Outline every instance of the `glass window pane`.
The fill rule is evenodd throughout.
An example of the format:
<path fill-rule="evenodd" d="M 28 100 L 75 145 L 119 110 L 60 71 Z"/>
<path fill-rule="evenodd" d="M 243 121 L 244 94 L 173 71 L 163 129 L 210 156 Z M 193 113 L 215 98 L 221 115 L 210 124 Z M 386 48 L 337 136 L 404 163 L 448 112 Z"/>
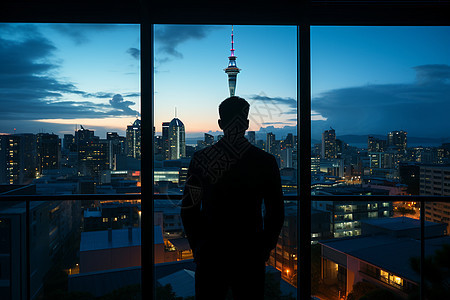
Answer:
<path fill-rule="evenodd" d="M 445 153 L 448 127 L 441 122 L 447 117 L 440 111 L 449 105 L 448 86 L 450 62 L 447 52 L 450 48 L 446 38 L 450 33 L 449 27 L 323 27 L 311 27 L 312 109 L 312 185 L 311 194 L 324 196 L 313 200 L 312 208 L 329 214 L 328 238 L 318 241 L 319 245 L 315 259 L 313 247 L 313 271 L 320 272 L 320 284 L 311 286 L 318 295 L 328 293 L 334 297 L 352 294 L 357 298 L 374 289 L 361 281 L 376 283 L 376 290 L 369 292 L 380 296 L 389 291 L 403 297 L 418 294 L 420 245 L 420 203 L 405 200 L 396 202 L 343 199 L 335 200 L 334 195 L 437 195 L 444 196 L 445 172 L 448 162 Z M 444 203 L 427 203 L 425 207 L 426 226 L 425 231 L 426 244 L 446 239 L 448 223 L 445 219 Z M 393 238 L 392 243 L 389 247 L 371 244 L 377 239 L 387 241 Z M 342 254 L 358 260 L 358 264 L 340 261 Z M 379 256 L 368 257 L 373 250 L 378 248 Z M 403 235 L 409 232 L 409 241 L 402 242 Z M 396 264 L 406 258 L 414 260 L 402 262 L 404 269 Z M 312 229 L 322 223 L 312 220 Z M 365 242 L 369 248 L 365 251 L 361 248 Z M 406 251 L 406 243 L 412 243 Z M 313 230 L 311 235 L 319 235 Z"/>
<path fill-rule="evenodd" d="M 115 197 L 111 195 L 111 201 L 99 201 L 94 197 L 89 201 L 62 200 L 53 198 L 36 201 L 35 196 L 79 194 L 140 194 L 140 25 L 114 24 L 4 24 L 0 25 L 0 109 L 2 116 L 0 123 L 0 195 L 30 195 L 30 225 L 27 229 L 25 203 L 0 202 L 0 218 L 6 238 L 1 234 L 1 241 L 12 247 L 11 268 L 5 269 L 6 264 L 0 260 L 0 279 L 10 275 L 8 299 L 25 299 L 27 295 L 27 275 L 26 262 L 30 262 L 30 292 L 32 298 L 67 298 L 71 294 L 81 291 L 101 296 L 125 285 L 140 283 L 140 199 L 136 196 L 130 196 L 132 201 L 113 201 Z M 100 288 L 92 284 L 100 279 L 91 274 L 98 271 L 108 278 L 112 269 L 118 270 L 129 267 L 135 268 L 134 275 L 116 285 Z M 121 251 L 108 265 L 101 259 L 86 258 L 85 253 L 97 249 L 102 251 L 108 248 Z M 28 258 L 26 236 L 28 231 L 30 238 Z M 134 286 L 133 291 L 140 294 L 140 286 Z M 78 285 L 71 283 L 78 279 Z M 116 247 L 125 243 L 126 247 Z"/>
<path fill-rule="evenodd" d="M 450 49 L 450 27 L 362 27 L 316 26 L 311 28 L 312 110 L 312 194 L 317 195 L 449 195 L 444 185 L 438 186 L 445 173 L 431 168 L 443 168 L 449 161 L 448 150 L 450 141 L 448 135 L 448 123 L 444 122 L 450 101 L 449 86 L 450 59 L 447 54 Z M 438 180 L 433 187 L 433 180 Z"/>
<path fill-rule="evenodd" d="M 181 211 L 181 199 L 194 153 L 201 150 L 205 153 L 227 138 L 218 123 L 218 105 L 233 94 L 246 99 L 250 105 L 245 144 L 260 153 L 255 147 L 274 155 L 274 168 L 279 169 L 284 195 L 297 195 L 297 28 L 293 26 L 261 26 L 163 25 L 154 25 L 155 72 L 154 119 L 154 162 L 155 218 L 162 226 L 164 240 L 169 250 L 178 253 L 172 258 L 167 256 L 165 261 L 160 261 L 155 265 L 157 281 L 163 286 L 170 284 L 173 291 L 178 291 L 176 282 L 170 281 L 172 277 L 163 272 L 165 262 L 177 259 L 179 267 L 176 272 L 196 270 L 192 266 L 193 257 L 180 216 Z M 283 279 L 282 284 L 295 295 L 292 284 L 296 283 L 296 237 L 296 202 L 284 205 L 290 216 L 290 223 L 285 225 L 277 245 L 268 262 L 274 275 L 267 280 Z M 209 158 L 214 166 L 204 173 L 217 181 L 225 175 L 231 164 L 216 153 L 209 153 Z M 250 229 L 242 229 L 238 238 L 242 244 L 242 252 L 251 257 L 257 257 L 257 249 L 252 250 Z M 249 173 L 235 185 L 251 186 L 258 175 Z M 231 212 L 232 218 L 242 218 L 237 207 Z M 191 277 L 189 293 L 177 296 L 192 296 L 194 282 Z M 212 235 L 218 235 L 219 229 L 210 228 Z M 283 262 L 275 258 L 281 256 Z M 242 189 L 242 194 L 249 192 Z"/>
<path fill-rule="evenodd" d="M 0 109 L 2 116 L 0 123 L 0 184 L 35 184 L 37 194 L 108 194 L 140 192 L 140 75 L 140 25 L 110 24 L 0 24 L 0 58 L 1 62 Z"/>

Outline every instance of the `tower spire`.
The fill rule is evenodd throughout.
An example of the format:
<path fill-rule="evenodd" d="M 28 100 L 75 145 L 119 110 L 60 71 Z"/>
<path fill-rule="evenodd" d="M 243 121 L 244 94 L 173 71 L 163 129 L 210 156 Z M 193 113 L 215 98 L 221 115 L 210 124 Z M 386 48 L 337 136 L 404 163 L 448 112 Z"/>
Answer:
<path fill-rule="evenodd" d="M 231 37 L 231 53 L 229 57 L 229 61 L 228 66 L 224 71 L 228 76 L 228 80 L 230 96 L 231 97 L 235 95 L 236 84 L 237 80 L 237 75 L 240 71 L 236 64 L 236 59 L 234 45 L 234 29 L 232 24 Z"/>
<path fill-rule="evenodd" d="M 235 52 L 234 45 L 234 32 L 233 25 L 232 25 L 231 40 L 231 56 L 234 56 L 234 50 Z"/>

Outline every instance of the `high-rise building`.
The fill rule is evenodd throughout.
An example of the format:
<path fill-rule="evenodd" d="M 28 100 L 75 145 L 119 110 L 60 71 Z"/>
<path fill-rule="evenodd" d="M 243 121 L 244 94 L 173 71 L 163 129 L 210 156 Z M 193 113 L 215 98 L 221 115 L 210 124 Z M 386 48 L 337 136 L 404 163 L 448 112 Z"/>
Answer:
<path fill-rule="evenodd" d="M 163 158 L 164 160 L 168 160 L 170 155 L 169 154 L 170 150 L 169 141 L 169 128 L 170 122 L 163 122 L 162 125 L 162 144 Z"/>
<path fill-rule="evenodd" d="M 228 79 L 229 87 L 230 97 L 235 96 L 235 92 L 237 79 L 237 76 L 240 71 L 236 64 L 236 57 L 234 53 L 235 49 L 234 48 L 234 36 L 233 27 L 232 25 L 231 42 L 231 54 L 229 57 L 229 62 L 228 67 L 224 70 L 227 75 L 228 75 Z"/>
<path fill-rule="evenodd" d="M 322 133 L 322 138 L 321 157 L 324 159 L 337 158 L 336 136 L 334 129 L 330 128 L 330 130 L 327 130 Z"/>
<path fill-rule="evenodd" d="M 109 167 L 112 171 L 117 169 L 117 159 L 119 155 L 121 155 L 125 154 L 126 144 L 126 139 L 125 137 L 119 136 L 117 132 L 107 132 L 108 153 L 108 157 Z"/>
<path fill-rule="evenodd" d="M 44 170 L 59 169 L 60 165 L 61 155 L 61 141 L 57 134 L 42 133 L 38 133 L 37 136 L 37 165 L 39 174 L 42 174 Z"/>
<path fill-rule="evenodd" d="M 31 183 L 32 179 L 36 178 L 37 164 L 37 138 L 35 134 L 27 133 L 19 134 L 17 135 L 20 136 L 20 168 L 22 175 L 23 180 L 22 184 L 26 184 Z"/>
<path fill-rule="evenodd" d="M 292 133 L 288 133 L 285 139 L 285 147 L 295 148 L 294 147 L 294 137 Z"/>
<path fill-rule="evenodd" d="M 20 136 L 5 134 L 0 136 L 0 184 L 21 184 L 20 159 Z"/>
<path fill-rule="evenodd" d="M 382 152 L 385 150 L 386 144 L 386 140 L 379 139 L 372 136 L 368 136 L 368 152 Z"/>
<path fill-rule="evenodd" d="M 213 145 L 214 141 L 214 136 L 207 133 L 204 133 L 204 141 L 206 146 L 210 146 Z"/>
<path fill-rule="evenodd" d="M 86 176 L 90 176 L 97 177 L 101 172 L 101 171 L 109 169 L 108 150 L 108 140 L 100 140 L 100 138 L 94 135 L 94 131 L 88 130 L 83 128 L 76 131 L 75 135 L 76 141 L 77 155 L 78 171 L 79 175 Z"/>
<path fill-rule="evenodd" d="M 269 153 L 274 154 L 275 150 L 275 133 L 274 135 L 271 131 L 270 133 L 267 133 L 266 138 L 265 151 Z"/>
<path fill-rule="evenodd" d="M 387 138 L 387 146 L 397 148 L 397 149 L 402 151 L 406 151 L 407 145 L 407 132 L 403 131 L 392 131 L 388 133 Z"/>
<path fill-rule="evenodd" d="M 95 131 L 86 129 L 81 125 L 80 124 L 80 129 L 77 129 L 75 132 L 75 142 L 77 145 L 79 141 L 88 140 L 93 139 L 94 137 L 94 132 Z"/>
<path fill-rule="evenodd" d="M 70 152 L 71 146 L 72 148 L 75 143 L 75 136 L 72 134 L 64 134 L 63 141 L 63 149 Z"/>
<path fill-rule="evenodd" d="M 450 196 L 450 166 L 441 166 L 437 165 L 431 166 L 422 165 L 420 168 L 420 196 Z M 450 233 L 450 204 L 443 202 L 427 202 L 425 205 L 425 219 L 428 221 L 447 224 L 447 233 Z"/>
<path fill-rule="evenodd" d="M 174 118 L 170 123 L 168 128 L 169 144 L 169 159 L 173 160 L 174 159 L 179 159 L 186 156 L 185 133 L 185 128 L 183 123 L 178 118 Z"/>
<path fill-rule="evenodd" d="M 292 168 L 293 166 L 293 148 L 291 147 L 286 147 L 280 151 L 280 167 L 283 168 Z"/>
<path fill-rule="evenodd" d="M 127 148 L 127 156 L 132 157 L 137 159 L 141 159 L 141 120 L 137 119 L 135 121 L 132 125 L 127 126 L 126 134 Z"/>

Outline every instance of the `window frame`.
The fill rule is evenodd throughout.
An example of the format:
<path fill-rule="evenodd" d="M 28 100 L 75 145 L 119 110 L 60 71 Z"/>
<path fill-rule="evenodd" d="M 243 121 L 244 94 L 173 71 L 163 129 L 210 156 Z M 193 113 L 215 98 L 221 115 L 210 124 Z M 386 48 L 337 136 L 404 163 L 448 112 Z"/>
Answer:
<path fill-rule="evenodd" d="M 285 3 L 275 7 L 261 3 L 257 6 L 233 6 L 233 14 L 229 9 L 216 5 L 178 1 L 168 3 L 151 4 L 146 0 L 112 1 L 101 0 L 96 2 L 84 0 L 69 4 L 54 0 L 41 0 L 30 3 L 26 1 L 12 1 L 1 5 L 0 22 L 47 23 L 116 23 L 140 24 L 141 36 L 141 97 L 142 119 L 142 151 L 150 154 L 142 156 L 141 165 L 151 167 L 143 169 L 141 194 L 133 195 L 98 195 L 26 196 L 0 195 L 0 201 L 26 201 L 26 237 L 29 242 L 30 220 L 29 209 L 31 201 L 53 200 L 114 199 L 141 199 L 142 216 L 142 245 L 141 249 L 142 273 L 142 299 L 154 296 L 155 287 L 153 241 L 153 201 L 159 197 L 153 194 L 153 90 L 153 60 L 154 56 L 153 41 L 153 24 L 231 24 L 254 25 L 297 25 L 297 47 L 298 51 L 297 68 L 297 109 L 298 135 L 304 145 L 311 145 L 311 96 L 310 27 L 323 25 L 334 26 L 450 26 L 448 15 L 450 8 L 450 1 L 433 2 L 391 1 L 301 1 L 297 3 Z M 298 201 L 298 229 L 297 248 L 298 254 L 297 299 L 310 299 L 311 291 L 311 223 L 311 201 L 325 201 L 324 196 L 311 195 L 310 179 L 311 147 L 301 147 L 298 153 L 299 171 L 299 187 L 297 196 L 289 196 L 284 199 Z M 416 196 L 344 196 L 352 201 L 415 201 L 420 202 L 421 232 L 421 269 L 423 269 L 424 253 L 424 237 L 425 203 L 432 202 L 443 202 L 450 203 L 450 197 Z M 424 299 L 423 272 L 420 273 L 421 299 Z M 30 299 L 30 283 L 28 279 L 27 284 L 27 298 Z M 30 279 L 30 265 L 27 259 L 27 275 Z M 27 254 L 30 258 L 29 244 L 27 241 Z"/>

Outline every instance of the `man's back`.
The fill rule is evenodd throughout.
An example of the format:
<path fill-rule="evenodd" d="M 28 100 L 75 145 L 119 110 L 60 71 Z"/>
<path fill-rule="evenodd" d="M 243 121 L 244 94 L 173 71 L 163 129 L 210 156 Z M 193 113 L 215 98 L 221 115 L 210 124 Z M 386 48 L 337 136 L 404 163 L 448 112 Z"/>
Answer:
<path fill-rule="evenodd" d="M 206 256 L 210 253 L 219 253 L 226 252 L 228 256 L 235 254 L 251 243 L 253 250 L 264 256 L 273 247 L 281 227 L 284 214 L 280 179 L 278 167 L 273 156 L 253 146 L 244 138 L 232 141 L 224 137 L 216 144 L 195 153 L 189 168 L 188 180 L 184 196 L 182 215 L 187 235 L 194 248 L 196 259 Z M 263 223 L 262 208 L 263 198 L 266 209 L 266 217 Z M 198 232 L 190 234 L 190 224 Z"/>

